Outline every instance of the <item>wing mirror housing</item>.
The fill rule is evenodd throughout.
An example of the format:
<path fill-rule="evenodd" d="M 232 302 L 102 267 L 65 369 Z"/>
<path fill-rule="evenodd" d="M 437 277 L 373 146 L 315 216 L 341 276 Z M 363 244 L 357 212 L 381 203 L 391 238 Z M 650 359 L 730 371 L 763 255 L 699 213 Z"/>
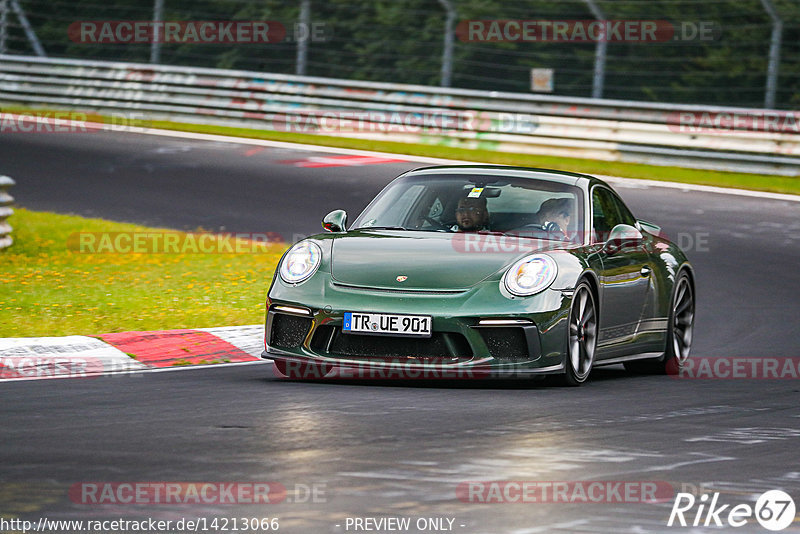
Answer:
<path fill-rule="evenodd" d="M 661 227 L 651 222 L 639 219 L 636 222 L 636 228 L 640 231 L 658 235 L 661 231 Z"/>
<path fill-rule="evenodd" d="M 610 231 L 605 247 L 608 254 L 614 254 L 624 247 L 629 246 L 638 247 L 642 242 L 644 238 L 642 233 L 635 227 L 625 224 L 618 224 Z"/>
<path fill-rule="evenodd" d="M 325 216 L 322 221 L 323 228 L 327 231 L 336 233 L 345 231 L 347 216 L 346 210 L 334 210 Z"/>

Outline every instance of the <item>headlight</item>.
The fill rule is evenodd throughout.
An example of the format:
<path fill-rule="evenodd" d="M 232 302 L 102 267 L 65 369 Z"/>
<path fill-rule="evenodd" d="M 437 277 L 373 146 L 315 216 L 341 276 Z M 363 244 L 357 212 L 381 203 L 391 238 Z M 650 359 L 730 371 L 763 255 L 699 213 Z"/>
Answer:
<path fill-rule="evenodd" d="M 280 276 L 286 282 L 292 284 L 297 284 L 311 277 L 320 265 L 322 254 L 320 247 L 312 242 L 304 241 L 293 246 L 286 254 L 281 263 L 280 270 Z"/>
<path fill-rule="evenodd" d="M 504 285 L 511 294 L 518 296 L 529 296 L 544 290 L 552 284 L 557 274 L 557 266 L 555 261 L 549 256 L 542 254 L 535 254 L 523 258 L 510 267 L 504 276 Z"/>

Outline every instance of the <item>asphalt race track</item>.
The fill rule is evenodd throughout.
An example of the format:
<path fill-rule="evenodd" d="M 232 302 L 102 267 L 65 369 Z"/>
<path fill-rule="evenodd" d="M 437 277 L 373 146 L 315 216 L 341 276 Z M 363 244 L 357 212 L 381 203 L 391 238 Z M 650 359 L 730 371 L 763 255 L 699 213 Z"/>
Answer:
<path fill-rule="evenodd" d="M 800 380 L 711 380 L 627 375 L 620 365 L 597 370 L 583 388 L 557 388 L 535 383 L 442 381 L 303 383 L 275 379 L 270 364 L 249 365 L 112 376 L 86 380 L 21 381 L 0 384 L 2 439 L 0 445 L 0 517 L 84 519 L 99 518 L 280 518 L 280 532 L 331 533 L 358 531 L 347 519 L 375 517 L 438 518 L 452 518 L 451 532 L 476 533 L 593 532 L 719 532 L 721 528 L 666 527 L 673 499 L 658 503 L 463 503 L 455 491 L 467 481 L 662 481 L 698 494 L 720 492 L 719 503 L 751 505 L 765 490 L 782 489 L 800 501 Z M 288 238 L 317 231 L 321 217 L 334 208 L 344 208 L 354 217 L 391 177 L 421 164 L 405 162 L 358 166 L 301 167 L 297 160 L 322 162 L 331 154 L 124 133 L 98 134 L 7 134 L 0 137 L 0 171 L 19 182 L 12 192 L 20 206 L 177 228 L 280 233 Z M 696 269 L 698 306 L 693 357 L 800 358 L 797 340 L 800 250 L 800 203 L 642 186 L 617 188 L 637 216 L 657 223 L 684 247 Z M 74 483 L 89 482 L 277 482 L 289 489 L 284 501 L 270 504 L 90 505 L 73 502 L 66 493 Z M 753 519 L 736 532 L 768 532 Z M 798 520 L 783 532 L 800 532 Z M 308 496 L 308 488 L 317 488 L 317 499 Z M 685 518 L 694 520 L 696 507 Z"/>

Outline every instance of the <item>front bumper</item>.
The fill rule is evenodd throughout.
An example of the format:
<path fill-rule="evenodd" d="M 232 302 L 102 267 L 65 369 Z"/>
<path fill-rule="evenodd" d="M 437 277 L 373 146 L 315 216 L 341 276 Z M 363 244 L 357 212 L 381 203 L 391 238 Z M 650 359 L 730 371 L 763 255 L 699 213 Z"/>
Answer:
<path fill-rule="evenodd" d="M 444 378 L 454 376 L 482 378 L 563 372 L 567 335 L 567 323 L 571 294 L 551 288 L 531 297 L 519 298 L 504 293 L 497 280 L 482 282 L 464 291 L 402 291 L 346 286 L 334 282 L 328 273 L 319 273 L 300 286 L 291 286 L 277 278 L 267 299 L 265 350 L 260 357 L 277 361 L 284 366 L 313 366 L 338 372 L 340 376 L 362 376 L 366 370 L 373 376 L 376 369 L 387 376 L 438 376 Z M 344 312 L 366 312 L 428 315 L 432 317 L 432 337 L 426 340 L 341 333 Z"/>

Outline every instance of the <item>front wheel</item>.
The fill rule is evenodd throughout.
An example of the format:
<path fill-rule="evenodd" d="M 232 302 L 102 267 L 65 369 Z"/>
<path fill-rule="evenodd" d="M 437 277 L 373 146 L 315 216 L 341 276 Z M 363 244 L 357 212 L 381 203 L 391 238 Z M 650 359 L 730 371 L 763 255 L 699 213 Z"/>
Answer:
<path fill-rule="evenodd" d="M 597 342 L 598 320 L 597 306 L 591 288 L 587 282 L 583 281 L 577 287 L 574 293 L 569 315 L 567 351 L 563 383 L 568 386 L 579 386 L 587 380 L 593 365 Z"/>
<path fill-rule="evenodd" d="M 660 359 L 641 360 L 625 362 L 626 370 L 636 373 L 667 374 L 678 375 L 689 357 L 692 344 L 695 304 L 692 285 L 687 272 L 682 272 L 679 276 L 674 288 L 670 311 L 668 328 L 664 354 Z"/>

